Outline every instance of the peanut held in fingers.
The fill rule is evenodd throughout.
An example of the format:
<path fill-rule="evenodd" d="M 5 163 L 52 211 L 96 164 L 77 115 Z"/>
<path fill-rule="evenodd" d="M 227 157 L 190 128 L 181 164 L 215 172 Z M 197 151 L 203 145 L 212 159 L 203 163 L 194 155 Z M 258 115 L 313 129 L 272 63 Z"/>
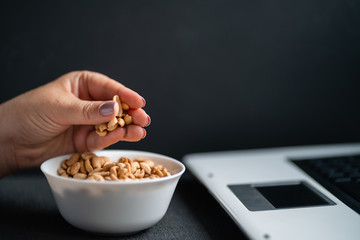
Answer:
<path fill-rule="evenodd" d="M 111 162 L 110 158 L 102 156 L 98 156 L 93 153 L 75 153 L 70 158 L 61 162 L 57 172 L 59 176 L 77 179 L 84 179 L 96 181 L 116 181 L 125 180 L 148 179 L 153 179 L 162 177 L 171 176 L 171 174 L 163 165 L 157 165 L 150 159 L 140 157 L 133 160 L 127 157 L 121 157 L 115 162 Z"/>
<path fill-rule="evenodd" d="M 96 133 L 100 136 L 106 136 L 108 132 L 113 131 L 118 127 L 124 127 L 127 125 L 133 124 L 131 123 L 133 122 L 132 118 L 127 112 L 130 108 L 128 104 L 124 103 L 121 102 L 119 96 L 115 95 L 112 100 L 117 102 L 119 107 L 119 110 L 115 117 L 107 123 L 103 123 L 101 124 L 95 125 L 95 129 Z"/>
<path fill-rule="evenodd" d="M 132 117 L 130 115 L 126 114 L 124 117 L 124 120 L 126 125 L 130 125 L 132 122 Z"/>

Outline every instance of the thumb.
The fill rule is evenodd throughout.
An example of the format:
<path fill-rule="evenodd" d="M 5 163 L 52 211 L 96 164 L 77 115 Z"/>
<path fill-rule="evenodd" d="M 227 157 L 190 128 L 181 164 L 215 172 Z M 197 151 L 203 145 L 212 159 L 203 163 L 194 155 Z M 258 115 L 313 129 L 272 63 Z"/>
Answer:
<path fill-rule="evenodd" d="M 117 101 L 89 101 L 79 100 L 67 110 L 70 111 L 64 116 L 68 116 L 67 123 L 71 125 L 89 125 L 102 123 L 107 122 L 116 116 L 117 112 L 119 111 L 119 107 Z"/>

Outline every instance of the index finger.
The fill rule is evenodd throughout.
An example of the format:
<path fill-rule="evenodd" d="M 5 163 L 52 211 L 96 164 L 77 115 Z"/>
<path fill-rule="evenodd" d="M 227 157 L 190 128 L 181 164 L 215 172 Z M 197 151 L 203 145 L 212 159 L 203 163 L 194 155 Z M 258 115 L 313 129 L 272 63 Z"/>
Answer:
<path fill-rule="evenodd" d="M 79 84 L 79 94 L 89 95 L 90 99 L 88 100 L 111 100 L 114 95 L 119 95 L 121 101 L 126 103 L 132 108 L 141 108 L 145 106 L 145 99 L 136 92 L 126 87 L 122 84 L 114 80 L 103 74 L 95 72 L 87 71 L 80 71 L 76 78 Z M 80 92 L 85 91 L 87 92 Z"/>

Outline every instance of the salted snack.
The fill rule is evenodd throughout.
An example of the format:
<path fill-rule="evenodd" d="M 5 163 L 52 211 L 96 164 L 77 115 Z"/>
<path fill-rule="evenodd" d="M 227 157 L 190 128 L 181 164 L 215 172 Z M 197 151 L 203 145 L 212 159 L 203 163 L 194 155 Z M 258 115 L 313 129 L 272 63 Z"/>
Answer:
<path fill-rule="evenodd" d="M 150 159 L 139 157 L 132 160 L 132 159 L 125 157 L 120 157 L 117 162 L 112 162 L 108 157 L 100 156 L 90 152 L 91 153 L 75 153 L 68 159 L 63 160 L 60 167 L 57 172 L 60 176 L 81 179 L 100 181 L 110 180 L 111 181 L 143 179 L 151 179 L 169 176 L 172 174 L 162 165 L 157 165 Z"/>
<path fill-rule="evenodd" d="M 132 124 L 132 118 L 127 112 L 130 108 L 128 104 L 124 103 L 121 102 L 119 96 L 115 95 L 112 100 L 117 102 L 119 106 L 119 110 L 116 116 L 111 120 L 107 123 L 105 123 L 99 124 L 95 126 L 96 133 L 100 136 L 106 136 L 109 131 L 113 131 L 114 130 L 118 127 L 124 127 L 124 126 Z"/>

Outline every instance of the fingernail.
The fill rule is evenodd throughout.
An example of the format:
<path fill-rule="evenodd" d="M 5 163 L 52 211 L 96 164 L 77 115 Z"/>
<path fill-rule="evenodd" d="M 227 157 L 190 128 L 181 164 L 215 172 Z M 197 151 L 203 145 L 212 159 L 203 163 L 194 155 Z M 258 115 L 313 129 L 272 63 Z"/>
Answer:
<path fill-rule="evenodd" d="M 146 104 L 146 101 L 142 96 L 143 106 L 143 108 Z"/>
<path fill-rule="evenodd" d="M 147 115 L 147 118 L 148 122 L 146 126 L 149 126 L 151 122 L 151 119 L 149 115 Z"/>
<path fill-rule="evenodd" d="M 146 137 L 147 133 L 145 129 L 143 129 L 143 135 L 142 139 Z"/>
<path fill-rule="evenodd" d="M 107 116 L 112 115 L 115 111 L 115 103 L 113 100 L 112 102 L 108 102 L 101 105 L 100 110 L 100 114 L 103 116 Z"/>

